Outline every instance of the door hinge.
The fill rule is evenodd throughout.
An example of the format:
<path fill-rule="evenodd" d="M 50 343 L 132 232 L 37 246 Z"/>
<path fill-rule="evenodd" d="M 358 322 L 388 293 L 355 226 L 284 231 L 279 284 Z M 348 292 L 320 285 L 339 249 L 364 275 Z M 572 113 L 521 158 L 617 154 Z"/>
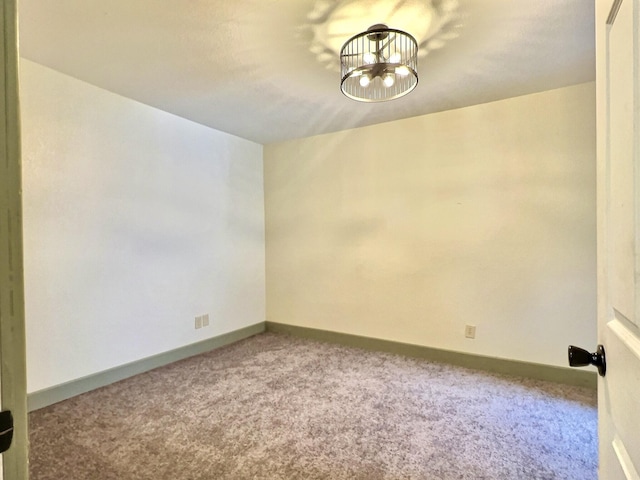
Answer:
<path fill-rule="evenodd" d="M 13 417 L 11 411 L 2 411 L 0 414 L 0 453 L 7 451 L 10 447 L 12 442 L 14 429 L 14 422 Z"/>

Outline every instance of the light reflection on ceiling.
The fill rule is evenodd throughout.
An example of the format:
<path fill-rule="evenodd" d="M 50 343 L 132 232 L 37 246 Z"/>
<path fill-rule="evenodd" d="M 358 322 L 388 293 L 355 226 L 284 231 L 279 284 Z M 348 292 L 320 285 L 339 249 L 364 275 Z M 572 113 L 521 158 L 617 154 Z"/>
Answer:
<path fill-rule="evenodd" d="M 458 0 L 375 0 L 371 1 L 361 0 L 317 0 L 307 16 L 308 23 L 302 28 L 312 30 L 312 39 L 309 49 L 328 69 L 339 71 L 338 57 L 342 46 L 349 38 L 368 29 L 371 25 L 382 24 L 405 31 L 413 36 L 418 43 L 419 57 L 424 58 L 430 51 L 444 47 L 448 41 L 457 38 L 463 25 L 458 10 Z"/>

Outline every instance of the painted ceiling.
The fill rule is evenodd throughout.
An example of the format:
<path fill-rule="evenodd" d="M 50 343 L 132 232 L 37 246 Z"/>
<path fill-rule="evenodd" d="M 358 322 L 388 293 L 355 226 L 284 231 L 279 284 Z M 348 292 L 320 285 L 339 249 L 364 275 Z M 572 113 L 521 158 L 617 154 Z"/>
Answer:
<path fill-rule="evenodd" d="M 581 0 L 134 0 L 19 0 L 21 56 L 91 84 L 225 132 L 265 144 L 357 127 L 477 104 L 595 80 L 594 1 Z M 350 37 L 379 22 L 411 33 L 420 43 L 419 84 L 408 96 L 388 102 L 370 104 L 352 101 L 340 93 L 339 48 Z"/>

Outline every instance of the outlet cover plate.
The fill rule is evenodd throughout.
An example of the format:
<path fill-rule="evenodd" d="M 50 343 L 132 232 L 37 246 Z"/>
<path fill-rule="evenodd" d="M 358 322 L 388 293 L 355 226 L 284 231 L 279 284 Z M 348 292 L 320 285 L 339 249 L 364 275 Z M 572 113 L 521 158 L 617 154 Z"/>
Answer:
<path fill-rule="evenodd" d="M 466 325 L 465 328 L 465 336 L 466 338 L 475 339 L 476 331 L 476 326 L 474 325 Z"/>

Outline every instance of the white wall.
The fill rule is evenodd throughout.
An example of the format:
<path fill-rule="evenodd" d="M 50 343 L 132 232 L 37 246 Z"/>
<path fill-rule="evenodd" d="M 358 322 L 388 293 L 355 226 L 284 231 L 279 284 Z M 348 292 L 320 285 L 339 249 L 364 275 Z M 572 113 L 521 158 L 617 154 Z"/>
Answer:
<path fill-rule="evenodd" d="M 267 272 L 267 320 L 478 354 L 562 366 L 567 366 L 566 350 L 569 343 L 592 348 L 596 343 L 595 236 L 595 84 L 587 84 L 349 131 L 265 146 L 264 151 Z M 478 326 L 475 341 L 463 337 L 466 323 Z"/>
<path fill-rule="evenodd" d="M 23 59 L 21 71 L 23 137 L 25 270 L 27 319 L 28 392 L 34 392 L 265 320 L 264 212 L 267 226 L 267 320 L 454 350 L 566 366 L 566 345 L 595 346 L 595 96 L 593 83 L 385 124 L 264 147 L 264 191 L 262 147 L 116 95 Z M 209 312 L 212 326 L 195 331 L 193 317 Z M 465 323 L 478 325 L 476 340 L 463 336 Z"/>
<path fill-rule="evenodd" d="M 21 70 L 21 94 L 23 129 L 25 270 L 27 321 L 28 391 L 32 392 L 257 323 L 265 320 L 264 224 L 262 146 L 194 123 L 116 95 L 23 59 Z M 195 331 L 194 317 L 209 312 L 212 326 Z"/>

